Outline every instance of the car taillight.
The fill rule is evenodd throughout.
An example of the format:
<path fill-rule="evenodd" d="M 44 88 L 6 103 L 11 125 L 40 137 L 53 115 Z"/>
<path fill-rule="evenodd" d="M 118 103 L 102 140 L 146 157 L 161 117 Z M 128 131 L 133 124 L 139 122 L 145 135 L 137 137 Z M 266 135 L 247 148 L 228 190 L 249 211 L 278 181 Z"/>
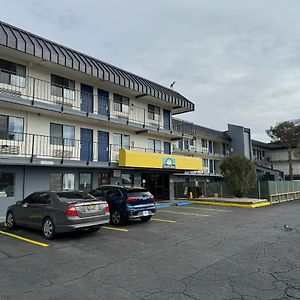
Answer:
<path fill-rule="evenodd" d="M 109 212 L 109 208 L 108 204 L 106 204 L 105 209 L 105 214 L 108 214 Z"/>
<path fill-rule="evenodd" d="M 70 205 L 67 210 L 65 214 L 67 216 L 78 216 L 77 210 L 75 206 L 76 205 Z"/>
<path fill-rule="evenodd" d="M 135 197 L 129 196 L 127 198 L 127 202 L 130 202 L 135 201 L 139 198 Z"/>

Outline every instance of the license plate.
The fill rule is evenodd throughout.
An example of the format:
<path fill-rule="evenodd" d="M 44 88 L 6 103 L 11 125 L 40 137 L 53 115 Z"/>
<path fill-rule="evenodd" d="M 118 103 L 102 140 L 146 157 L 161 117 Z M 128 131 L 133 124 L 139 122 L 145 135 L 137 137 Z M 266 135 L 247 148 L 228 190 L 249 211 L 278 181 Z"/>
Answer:
<path fill-rule="evenodd" d="M 148 216 L 149 215 L 149 211 L 143 211 L 143 216 Z"/>
<path fill-rule="evenodd" d="M 87 207 L 87 211 L 92 211 L 96 210 L 96 205 L 88 205 Z"/>

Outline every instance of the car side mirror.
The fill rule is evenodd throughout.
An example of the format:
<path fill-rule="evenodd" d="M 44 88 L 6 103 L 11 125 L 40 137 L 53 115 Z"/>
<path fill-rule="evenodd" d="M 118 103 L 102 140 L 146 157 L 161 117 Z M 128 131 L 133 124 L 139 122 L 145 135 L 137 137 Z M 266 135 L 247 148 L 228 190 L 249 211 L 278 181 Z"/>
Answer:
<path fill-rule="evenodd" d="M 22 201 L 17 201 L 16 204 L 18 206 L 22 206 Z"/>

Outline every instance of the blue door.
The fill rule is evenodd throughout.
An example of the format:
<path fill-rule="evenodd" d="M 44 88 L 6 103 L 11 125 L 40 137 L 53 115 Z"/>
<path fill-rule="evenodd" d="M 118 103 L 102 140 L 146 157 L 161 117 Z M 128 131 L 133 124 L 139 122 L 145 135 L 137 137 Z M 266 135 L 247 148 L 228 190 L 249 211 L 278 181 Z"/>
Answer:
<path fill-rule="evenodd" d="M 171 154 L 171 143 L 169 142 L 164 142 L 164 153 L 167 154 Z"/>
<path fill-rule="evenodd" d="M 80 160 L 87 161 L 92 161 L 93 159 L 93 130 L 91 129 L 81 128 L 80 131 L 80 146 L 81 144 L 80 153 Z"/>
<path fill-rule="evenodd" d="M 104 90 L 98 89 L 98 113 L 99 115 L 108 116 L 109 114 L 109 92 Z"/>
<path fill-rule="evenodd" d="M 102 131 L 98 131 L 98 161 L 101 162 L 108 162 L 109 160 L 109 133 L 107 132 Z"/>
<path fill-rule="evenodd" d="M 81 111 L 87 112 L 88 113 L 92 113 L 93 111 L 93 88 L 94 87 L 83 84 L 81 84 Z"/>
<path fill-rule="evenodd" d="M 171 129 L 170 126 L 170 111 L 166 110 L 163 110 L 163 127 L 165 130 L 169 130 Z"/>

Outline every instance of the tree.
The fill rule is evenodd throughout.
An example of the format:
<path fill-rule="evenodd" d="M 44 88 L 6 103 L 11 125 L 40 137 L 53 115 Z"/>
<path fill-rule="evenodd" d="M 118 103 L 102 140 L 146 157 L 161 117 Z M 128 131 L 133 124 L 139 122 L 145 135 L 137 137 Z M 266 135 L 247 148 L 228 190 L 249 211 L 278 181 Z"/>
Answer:
<path fill-rule="evenodd" d="M 242 197 L 253 187 L 256 182 L 256 170 L 254 164 L 248 159 L 243 156 L 237 155 L 233 155 L 227 157 L 223 159 L 220 165 L 220 169 L 226 184 L 231 191 L 235 197 Z"/>
<path fill-rule="evenodd" d="M 297 145 L 298 142 L 300 138 L 300 124 L 295 124 L 294 122 L 286 121 L 284 122 L 278 123 L 277 125 L 273 127 L 271 125 L 270 129 L 266 130 L 266 132 L 273 142 L 279 142 L 284 146 L 287 148 L 288 153 L 289 175 L 289 180 L 293 180 L 292 154 L 292 147 L 296 145 Z"/>

